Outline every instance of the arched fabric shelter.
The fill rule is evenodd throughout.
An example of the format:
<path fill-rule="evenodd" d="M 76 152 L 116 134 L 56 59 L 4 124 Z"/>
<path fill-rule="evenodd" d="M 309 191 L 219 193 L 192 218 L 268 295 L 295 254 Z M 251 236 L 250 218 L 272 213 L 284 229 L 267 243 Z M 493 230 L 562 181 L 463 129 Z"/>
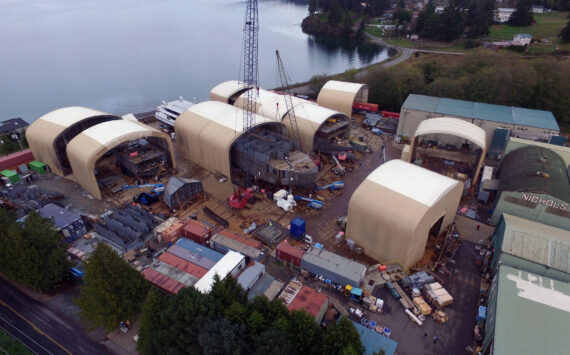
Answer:
<path fill-rule="evenodd" d="M 440 234 L 447 226 L 453 222 L 463 189 L 463 184 L 458 181 L 406 162 L 396 159 L 384 163 L 370 174 L 358 187 L 350 198 L 348 212 L 346 236 L 362 246 L 367 254 L 383 262 L 396 261 L 407 267 L 412 266 L 423 256 L 429 233 Z"/>
<path fill-rule="evenodd" d="M 231 178 L 230 155 L 232 144 L 243 134 L 243 110 L 225 103 L 214 101 L 208 101 L 194 105 L 179 116 L 175 123 L 175 129 L 177 140 L 177 148 L 186 158 L 199 164 L 208 170 L 220 173 Z M 284 133 L 285 127 L 280 123 L 259 115 L 254 115 L 255 127 L 266 125 L 272 125 L 277 132 Z"/>
<path fill-rule="evenodd" d="M 486 133 L 482 128 L 460 119 L 449 117 L 440 117 L 422 121 L 417 128 L 411 143 L 409 162 L 415 162 L 417 143 L 419 136 L 427 135 L 442 134 L 451 135 L 463 138 L 470 141 L 481 148 L 481 151 L 477 159 L 475 172 L 473 177 L 473 181 L 477 181 L 484 159 L 486 152 Z"/>
<path fill-rule="evenodd" d="M 29 126 L 26 131 L 26 138 L 36 160 L 40 160 L 48 165 L 51 171 L 58 175 L 63 176 L 68 175 L 72 173 L 69 163 L 66 151 L 67 144 L 77 135 L 86 129 L 93 126 L 104 122 L 116 120 L 121 120 L 121 117 L 116 116 L 100 111 L 84 107 L 67 107 L 52 111 L 41 117 Z"/>
<path fill-rule="evenodd" d="M 350 134 L 350 118 L 342 113 L 318 105 L 310 101 L 302 99 L 296 97 L 292 97 L 292 102 L 301 141 L 301 145 L 302 151 L 308 153 L 314 150 L 321 150 L 316 139 L 320 132 L 324 134 L 322 130 L 327 121 L 333 120 L 345 123 L 344 128 L 347 131 L 343 134 L 344 138 L 348 139 Z M 274 92 L 262 89 L 258 89 L 258 95 L 256 95 L 256 113 L 277 122 L 281 122 L 286 125 L 289 133 L 289 137 L 293 138 L 291 131 L 290 111 L 288 111 L 285 96 Z M 243 93 L 235 102 L 235 106 L 243 108 L 245 97 Z"/>
<path fill-rule="evenodd" d="M 175 161 L 172 142 L 168 135 L 156 129 L 138 122 L 127 120 L 116 120 L 102 123 L 89 128 L 85 130 L 72 139 L 67 146 L 67 152 L 75 181 L 87 190 L 96 198 L 100 199 L 101 195 L 95 175 L 95 164 L 104 154 L 121 144 L 126 142 L 143 138 L 152 139 L 155 144 L 169 153 L 169 162 L 172 167 L 175 167 Z"/>
<path fill-rule="evenodd" d="M 317 103 L 321 106 L 329 108 L 333 110 L 339 111 L 350 117 L 352 116 L 352 110 L 354 102 L 361 102 L 365 103 L 368 102 L 368 86 L 365 84 L 345 82 L 333 80 L 329 80 L 321 89 L 317 98 Z"/>
<path fill-rule="evenodd" d="M 210 90 L 210 101 L 217 101 L 233 105 L 236 99 L 243 93 L 248 90 L 244 82 L 239 81 L 235 80 L 231 80 L 219 84 Z"/>

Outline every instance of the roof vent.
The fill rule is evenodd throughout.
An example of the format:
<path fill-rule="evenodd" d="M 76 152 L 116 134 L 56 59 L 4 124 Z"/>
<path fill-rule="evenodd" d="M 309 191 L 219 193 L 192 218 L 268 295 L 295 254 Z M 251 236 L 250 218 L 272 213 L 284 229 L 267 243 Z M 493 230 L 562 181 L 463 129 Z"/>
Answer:
<path fill-rule="evenodd" d="M 536 174 L 536 176 L 541 177 L 545 179 L 549 179 L 550 177 L 550 175 L 548 173 L 540 171 L 537 171 Z"/>
<path fill-rule="evenodd" d="M 548 158 L 547 156 L 542 156 L 541 158 L 540 156 L 540 161 L 544 163 L 547 162 Z"/>

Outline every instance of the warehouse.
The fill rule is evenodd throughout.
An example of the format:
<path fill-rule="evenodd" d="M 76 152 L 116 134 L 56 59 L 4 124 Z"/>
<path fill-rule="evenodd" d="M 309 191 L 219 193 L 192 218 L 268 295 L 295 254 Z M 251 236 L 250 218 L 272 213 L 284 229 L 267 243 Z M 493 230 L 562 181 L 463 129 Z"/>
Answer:
<path fill-rule="evenodd" d="M 235 107 L 219 102 L 209 101 L 197 104 L 185 111 L 175 122 L 175 128 L 178 149 L 185 158 L 197 163 L 208 170 L 219 173 L 227 177 L 231 177 L 231 160 L 233 144 L 243 135 L 243 111 Z M 280 123 L 275 122 L 262 116 L 254 115 L 255 128 L 263 127 L 270 131 L 281 134 L 285 133 L 285 127 Z"/>
<path fill-rule="evenodd" d="M 350 134 L 350 116 L 318 105 L 312 102 L 292 96 L 291 101 L 295 115 L 301 143 L 301 151 L 308 153 L 314 151 L 329 151 L 346 150 L 348 146 L 348 141 Z M 265 117 L 273 121 L 281 122 L 286 125 L 290 138 L 294 139 L 285 96 L 277 93 L 257 88 L 257 95 L 254 95 L 255 103 L 255 109 L 258 115 Z M 227 82 L 219 85 L 211 91 L 210 97 L 216 100 L 243 108 L 246 97 L 243 91 L 237 96 L 224 96 L 220 94 L 228 87 L 234 87 L 236 82 Z M 229 90 L 226 95 L 230 95 L 236 90 Z"/>
<path fill-rule="evenodd" d="M 429 235 L 438 236 L 453 222 L 463 189 L 463 183 L 401 160 L 392 160 L 375 169 L 355 191 L 351 197 L 348 208 L 347 237 L 353 240 L 364 249 L 365 253 L 384 262 L 396 261 L 405 267 L 413 266 L 423 255 Z"/>
<path fill-rule="evenodd" d="M 171 208 L 179 208 L 193 199 L 202 195 L 203 193 L 203 187 L 201 181 L 194 179 L 190 179 L 173 176 L 169 179 L 164 192 L 164 202 Z"/>
<path fill-rule="evenodd" d="M 570 328 L 570 284 L 505 266 L 501 266 L 494 278 L 489 293 L 487 316 L 483 346 L 483 354 L 507 355 L 524 354 L 567 354 L 570 347 L 570 338 L 567 333 Z"/>
<path fill-rule="evenodd" d="M 412 137 L 423 120 L 441 116 L 458 118 L 482 128 L 486 133 L 486 148 L 489 149 L 496 133 L 501 137 L 507 129 L 507 135 L 533 140 L 548 141 L 551 135 L 559 135 L 560 129 L 555 118 L 550 111 L 533 110 L 524 108 L 505 106 L 420 95 L 410 94 L 403 104 L 401 109 L 397 132 L 398 137 Z M 462 143 L 455 138 L 451 139 L 447 138 L 442 143 L 452 144 L 456 145 Z"/>
<path fill-rule="evenodd" d="M 364 84 L 338 81 L 334 80 L 329 80 L 321 89 L 317 98 L 318 105 L 337 111 L 344 113 L 348 117 L 352 117 L 352 112 L 354 103 L 367 103 L 369 91 L 368 86 Z"/>
<path fill-rule="evenodd" d="M 237 240 L 230 238 L 218 233 L 216 233 L 211 237 L 209 242 L 211 247 L 216 250 L 222 253 L 225 253 L 231 250 L 238 252 L 242 254 L 252 260 L 259 260 L 263 254 L 260 250 L 242 243 Z"/>
<path fill-rule="evenodd" d="M 500 265 L 512 267 L 560 281 L 570 282 L 570 231 L 550 226 L 504 213 L 497 227 L 493 238 L 495 252 L 492 263 L 492 267 L 495 272 Z"/>
<path fill-rule="evenodd" d="M 291 281 L 284 289 L 278 299 L 283 302 L 291 312 L 295 311 L 304 310 L 315 318 L 316 323 L 320 325 L 329 306 L 328 296 L 308 286 L 303 285 L 296 281 Z"/>
<path fill-rule="evenodd" d="M 209 293 L 213 287 L 215 274 L 222 280 L 229 275 L 235 277 L 246 267 L 245 257 L 239 253 L 232 251 L 230 251 L 225 255 L 193 286 L 201 293 Z"/>
<path fill-rule="evenodd" d="M 531 145 L 510 151 L 503 159 L 498 172 L 499 181 L 497 197 L 492 215 L 490 219 L 490 224 L 497 225 L 502 214 L 506 213 L 563 229 L 570 230 L 570 212 L 568 206 L 570 199 L 570 187 L 566 163 L 559 154 L 548 148 Z"/>
<path fill-rule="evenodd" d="M 433 140 L 438 141 L 442 140 L 442 136 L 452 136 L 460 138 L 463 141 L 467 140 L 475 144 L 479 149 L 474 161 L 474 172 L 471 177 L 477 182 L 479 174 L 482 167 L 486 152 L 485 144 L 486 140 L 486 135 L 484 130 L 475 125 L 456 118 L 446 117 L 440 117 L 438 118 L 428 119 L 420 122 L 411 142 L 410 151 L 408 162 L 414 163 L 419 156 L 417 149 L 420 136 L 425 140 Z M 430 155 L 429 150 L 424 153 Z"/>
<path fill-rule="evenodd" d="M 301 268 L 318 277 L 323 277 L 325 282 L 338 284 L 342 286 L 351 285 L 358 287 L 363 280 L 366 270 L 365 266 L 357 262 L 348 259 L 328 251 L 312 246 L 304 255 L 301 261 Z"/>

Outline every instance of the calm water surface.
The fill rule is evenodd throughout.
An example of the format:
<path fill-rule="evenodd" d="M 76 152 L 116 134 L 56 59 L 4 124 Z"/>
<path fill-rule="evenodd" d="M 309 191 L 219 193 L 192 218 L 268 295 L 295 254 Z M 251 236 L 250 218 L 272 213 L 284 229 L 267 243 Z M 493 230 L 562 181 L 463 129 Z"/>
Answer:
<path fill-rule="evenodd" d="M 0 120 L 19 116 L 30 122 L 58 107 L 81 105 L 116 114 L 152 110 L 163 100 L 172 100 L 179 96 L 198 101 L 207 100 L 211 88 L 223 81 L 239 78 L 242 33 L 245 5 L 244 1 L 221 0 L 0 0 Z M 381 61 L 389 56 L 386 48 L 374 45 L 357 45 L 308 36 L 301 31 L 300 23 L 307 13 L 306 1 L 259 0 L 260 44 L 259 55 L 260 85 L 269 89 L 277 84 L 275 49 L 279 50 L 292 82 L 302 82 L 317 74 L 331 74 Z"/>

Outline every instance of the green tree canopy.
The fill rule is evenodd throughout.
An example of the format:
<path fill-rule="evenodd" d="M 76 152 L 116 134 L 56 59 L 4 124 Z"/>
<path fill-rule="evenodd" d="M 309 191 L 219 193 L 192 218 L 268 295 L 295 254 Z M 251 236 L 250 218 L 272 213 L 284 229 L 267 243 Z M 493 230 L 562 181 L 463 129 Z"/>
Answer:
<path fill-rule="evenodd" d="M 563 43 L 569 43 L 570 41 L 570 20 L 567 25 L 562 29 L 560 33 L 561 41 Z"/>
<path fill-rule="evenodd" d="M 75 301 L 80 309 L 82 318 L 92 321 L 94 325 L 104 327 L 108 330 L 116 328 L 120 322 L 126 320 L 136 314 L 145 299 L 148 288 L 148 284 L 141 274 L 135 270 L 109 247 L 105 244 L 99 244 L 93 253 L 85 263 L 86 268 L 84 277 L 85 285 L 81 287 L 80 295 Z"/>
<path fill-rule="evenodd" d="M 534 20 L 533 17 L 531 4 L 529 0 L 519 0 L 517 3 L 516 10 L 511 16 L 508 22 L 509 25 L 514 26 L 530 26 Z"/>
<path fill-rule="evenodd" d="M 364 351 L 358 332 L 350 320 L 344 316 L 335 324 L 329 325 L 323 337 L 323 351 L 327 354 L 362 354 Z"/>
<path fill-rule="evenodd" d="M 8 278 L 25 285 L 41 291 L 48 291 L 58 286 L 67 275 L 71 267 L 71 263 L 67 259 L 66 250 L 67 248 L 62 235 L 54 228 L 52 220 L 42 218 L 38 213 L 32 211 L 27 217 L 23 225 L 16 222 L 14 214 L 0 207 L 0 222 L 3 226 L 0 230 L 0 269 Z"/>

